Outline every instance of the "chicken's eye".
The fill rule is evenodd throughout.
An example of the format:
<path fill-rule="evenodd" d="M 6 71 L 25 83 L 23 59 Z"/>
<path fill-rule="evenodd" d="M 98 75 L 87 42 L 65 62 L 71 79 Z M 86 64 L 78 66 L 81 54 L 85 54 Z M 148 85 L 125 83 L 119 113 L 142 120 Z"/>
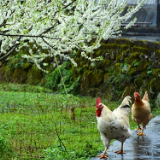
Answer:
<path fill-rule="evenodd" d="M 125 105 L 121 108 L 130 108 L 130 106 L 129 105 Z"/>

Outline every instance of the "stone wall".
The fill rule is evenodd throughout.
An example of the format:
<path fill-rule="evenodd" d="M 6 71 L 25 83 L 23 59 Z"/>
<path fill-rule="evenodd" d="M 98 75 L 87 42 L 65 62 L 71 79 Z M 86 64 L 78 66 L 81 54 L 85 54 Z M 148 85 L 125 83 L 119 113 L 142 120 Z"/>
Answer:
<path fill-rule="evenodd" d="M 159 86 L 160 78 L 160 42 L 139 41 L 135 41 L 130 39 L 124 39 L 120 38 L 118 39 L 110 39 L 106 41 L 103 41 L 101 47 L 93 54 L 97 56 L 103 55 L 104 59 L 103 61 L 95 62 L 90 62 L 78 56 L 77 60 L 79 63 L 79 67 L 83 67 L 83 71 L 81 71 L 81 81 L 79 91 L 79 93 L 83 95 L 102 96 L 110 100 L 117 100 L 121 97 L 122 98 L 128 94 L 133 96 L 134 90 L 139 91 L 143 95 L 145 90 L 147 90 L 150 98 L 154 100 L 160 91 L 160 84 Z"/>
<path fill-rule="evenodd" d="M 84 96 L 88 95 L 95 96 L 99 96 L 104 97 L 109 100 L 118 100 L 123 97 L 127 95 L 133 96 L 134 90 L 139 91 L 142 96 L 147 89 L 150 99 L 155 100 L 157 96 L 160 91 L 160 84 L 159 86 L 160 78 L 160 43 L 158 42 L 140 41 L 142 40 L 136 41 L 129 39 L 118 38 L 116 39 L 110 39 L 106 41 L 101 41 L 101 47 L 94 52 L 93 57 L 99 56 L 103 56 L 104 60 L 96 62 L 92 62 L 80 56 L 80 52 L 78 50 L 75 57 L 76 62 L 78 63 L 78 67 L 71 66 L 73 71 L 72 76 L 73 81 L 76 81 L 80 75 L 80 79 L 78 82 L 77 93 Z M 11 64 L 6 60 L 0 63 L 0 82 L 26 83 L 34 85 L 40 84 L 43 85 L 46 83 L 45 74 L 37 69 L 33 64 L 21 59 L 21 63 L 14 62 L 12 67 L 8 64 Z M 52 63 L 49 67 L 51 71 L 54 70 Z M 22 64 L 15 67 L 14 63 L 15 64 Z"/>

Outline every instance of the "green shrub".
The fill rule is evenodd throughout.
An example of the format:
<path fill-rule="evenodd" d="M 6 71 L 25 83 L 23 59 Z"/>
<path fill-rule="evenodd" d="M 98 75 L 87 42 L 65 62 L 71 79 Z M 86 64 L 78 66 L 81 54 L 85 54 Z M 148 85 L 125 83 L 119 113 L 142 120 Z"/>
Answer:
<path fill-rule="evenodd" d="M 58 67 L 56 68 L 50 73 L 45 76 L 46 84 L 45 82 L 45 87 L 46 87 L 53 90 L 54 91 L 56 91 L 60 93 L 65 93 L 65 91 L 63 83 L 64 82 L 66 88 L 68 93 L 76 94 L 78 91 L 78 89 L 77 89 L 79 86 L 80 77 L 76 78 L 78 79 L 73 80 L 73 73 L 71 65 L 69 61 L 64 62 L 62 65 L 60 65 L 58 70 Z M 61 72 L 61 73 L 60 75 L 59 68 Z M 61 76 L 62 73 L 62 78 Z"/>

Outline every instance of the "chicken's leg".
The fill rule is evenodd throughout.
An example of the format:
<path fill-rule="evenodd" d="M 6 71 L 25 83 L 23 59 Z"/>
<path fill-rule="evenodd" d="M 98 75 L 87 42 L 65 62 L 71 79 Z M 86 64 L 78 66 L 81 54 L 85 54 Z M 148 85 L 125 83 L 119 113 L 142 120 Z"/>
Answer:
<path fill-rule="evenodd" d="M 123 150 L 123 142 L 121 142 L 121 149 L 119 151 L 115 151 L 115 153 L 120 154 L 125 154 L 125 152 Z"/>
<path fill-rule="evenodd" d="M 109 147 L 106 147 L 102 155 L 98 155 L 95 157 L 100 157 L 100 159 L 103 158 L 109 158 L 106 156 L 106 152 L 108 148 Z"/>
<path fill-rule="evenodd" d="M 137 133 L 138 131 L 141 132 L 142 130 L 142 129 L 138 123 L 138 127 L 136 131 Z"/>

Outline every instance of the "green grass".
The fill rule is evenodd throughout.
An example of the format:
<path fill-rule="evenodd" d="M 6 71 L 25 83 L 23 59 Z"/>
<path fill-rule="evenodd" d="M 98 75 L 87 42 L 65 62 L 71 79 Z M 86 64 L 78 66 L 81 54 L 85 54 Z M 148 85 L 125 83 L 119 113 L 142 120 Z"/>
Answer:
<path fill-rule="evenodd" d="M 41 87 L 42 86 L 33 86 L 26 84 L 16 84 L 8 83 L 6 84 L 0 84 L 0 90 L 5 91 L 7 91 L 18 92 L 16 91 L 21 92 L 21 91 L 24 92 L 39 93 L 52 93 L 53 91 L 49 89 Z"/>
<path fill-rule="evenodd" d="M 0 153 L 0 157 L 5 160 L 16 159 L 44 159 L 48 160 L 75 159 L 86 159 L 94 156 L 100 151 L 104 149 L 97 127 L 95 112 L 95 103 L 96 99 L 91 97 L 82 97 L 70 95 L 54 94 L 48 94 L 48 89 L 45 94 L 45 89 L 41 88 L 41 92 L 34 92 L 37 91 L 36 87 L 27 86 L 21 85 L 14 86 L 14 90 L 11 83 L 10 85 L 4 84 L 0 86 Z M 104 99 L 102 99 L 103 103 L 107 104 L 110 108 L 112 110 L 118 106 L 121 102 L 108 102 Z M 75 108 L 75 113 L 76 117 L 75 121 L 70 118 L 69 112 L 71 108 Z M 130 120 L 131 128 L 133 129 L 137 126 Z M 154 116 L 158 114 L 157 110 L 154 111 Z"/>

